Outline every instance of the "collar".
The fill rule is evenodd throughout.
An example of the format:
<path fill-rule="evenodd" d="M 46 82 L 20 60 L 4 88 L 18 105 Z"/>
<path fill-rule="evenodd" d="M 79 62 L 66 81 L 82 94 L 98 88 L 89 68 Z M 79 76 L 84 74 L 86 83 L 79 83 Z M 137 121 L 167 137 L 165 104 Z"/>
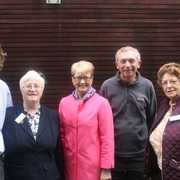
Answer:
<path fill-rule="evenodd" d="M 34 113 L 40 115 L 41 113 L 41 105 L 39 104 L 37 111 L 38 112 Z M 24 107 L 24 113 L 25 111 L 26 115 L 29 115 L 30 117 L 30 115 L 26 109 Z"/>
<path fill-rule="evenodd" d="M 122 79 L 121 77 L 120 79 L 120 71 L 117 71 L 116 75 L 114 76 L 116 76 L 116 80 L 122 84 L 126 86 L 128 86 L 136 84 L 140 81 L 141 76 L 139 72 L 137 71 L 136 73 L 137 79 L 135 83 L 133 84 L 127 85 Z"/>
<path fill-rule="evenodd" d="M 95 89 L 91 87 L 89 90 L 88 92 L 87 90 L 87 92 L 83 97 L 81 100 L 78 95 L 77 90 L 74 90 L 72 93 L 75 99 L 78 100 L 84 101 L 88 99 L 96 93 L 96 90 Z"/>

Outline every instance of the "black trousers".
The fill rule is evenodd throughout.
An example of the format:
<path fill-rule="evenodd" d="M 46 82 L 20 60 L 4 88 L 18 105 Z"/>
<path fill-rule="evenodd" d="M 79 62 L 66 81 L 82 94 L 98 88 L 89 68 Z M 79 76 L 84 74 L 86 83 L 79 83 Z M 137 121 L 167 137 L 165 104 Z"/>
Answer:
<path fill-rule="evenodd" d="M 4 154 L 1 154 L 0 157 L 0 180 L 4 180 Z"/>
<path fill-rule="evenodd" d="M 146 180 L 143 176 L 144 159 L 144 155 L 138 155 L 140 156 L 130 157 L 123 157 L 115 156 L 115 167 L 111 172 L 112 176 L 112 180 Z"/>
<path fill-rule="evenodd" d="M 153 177 L 153 180 L 162 180 L 161 171 L 159 174 Z"/>

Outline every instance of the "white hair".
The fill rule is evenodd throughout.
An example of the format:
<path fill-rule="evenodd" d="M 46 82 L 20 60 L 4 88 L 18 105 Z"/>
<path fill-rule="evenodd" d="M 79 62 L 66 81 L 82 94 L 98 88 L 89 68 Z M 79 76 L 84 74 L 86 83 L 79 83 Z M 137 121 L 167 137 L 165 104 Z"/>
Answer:
<path fill-rule="evenodd" d="M 133 51 L 135 54 L 138 61 L 142 60 L 141 59 L 141 56 L 138 50 L 130 46 L 125 46 L 127 47 L 123 47 L 116 52 L 115 57 L 115 62 L 118 62 L 119 56 L 120 53 L 123 52 Z"/>
<path fill-rule="evenodd" d="M 45 76 L 41 73 L 39 73 L 33 70 L 31 70 L 29 71 L 20 79 L 19 84 L 20 88 L 22 89 L 25 83 L 30 79 L 35 79 L 39 80 L 43 89 L 44 89 L 45 85 L 45 81 L 44 77 L 41 76 Z"/>

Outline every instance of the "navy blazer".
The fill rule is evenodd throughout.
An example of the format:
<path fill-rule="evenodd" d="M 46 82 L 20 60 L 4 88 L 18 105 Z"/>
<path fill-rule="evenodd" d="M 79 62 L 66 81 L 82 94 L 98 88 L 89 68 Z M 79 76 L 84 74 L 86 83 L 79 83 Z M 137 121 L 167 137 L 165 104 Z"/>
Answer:
<path fill-rule="evenodd" d="M 26 116 L 21 123 L 17 123 L 15 120 L 21 113 L 26 114 L 22 104 L 16 106 L 7 108 L 3 129 L 2 129 L 5 146 L 5 157 L 4 161 L 5 173 L 5 180 L 64 180 L 63 169 L 63 158 L 60 128 L 60 124 L 59 115 L 57 111 L 53 110 L 41 105 L 41 112 L 38 133 L 35 141 Z"/>

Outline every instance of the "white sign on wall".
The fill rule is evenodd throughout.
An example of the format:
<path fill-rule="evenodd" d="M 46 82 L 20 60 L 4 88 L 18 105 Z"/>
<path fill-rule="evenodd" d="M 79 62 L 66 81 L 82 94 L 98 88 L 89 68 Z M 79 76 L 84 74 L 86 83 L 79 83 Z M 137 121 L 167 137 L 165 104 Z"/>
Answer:
<path fill-rule="evenodd" d="M 61 2 L 61 0 L 46 0 L 46 4 L 60 4 Z"/>

